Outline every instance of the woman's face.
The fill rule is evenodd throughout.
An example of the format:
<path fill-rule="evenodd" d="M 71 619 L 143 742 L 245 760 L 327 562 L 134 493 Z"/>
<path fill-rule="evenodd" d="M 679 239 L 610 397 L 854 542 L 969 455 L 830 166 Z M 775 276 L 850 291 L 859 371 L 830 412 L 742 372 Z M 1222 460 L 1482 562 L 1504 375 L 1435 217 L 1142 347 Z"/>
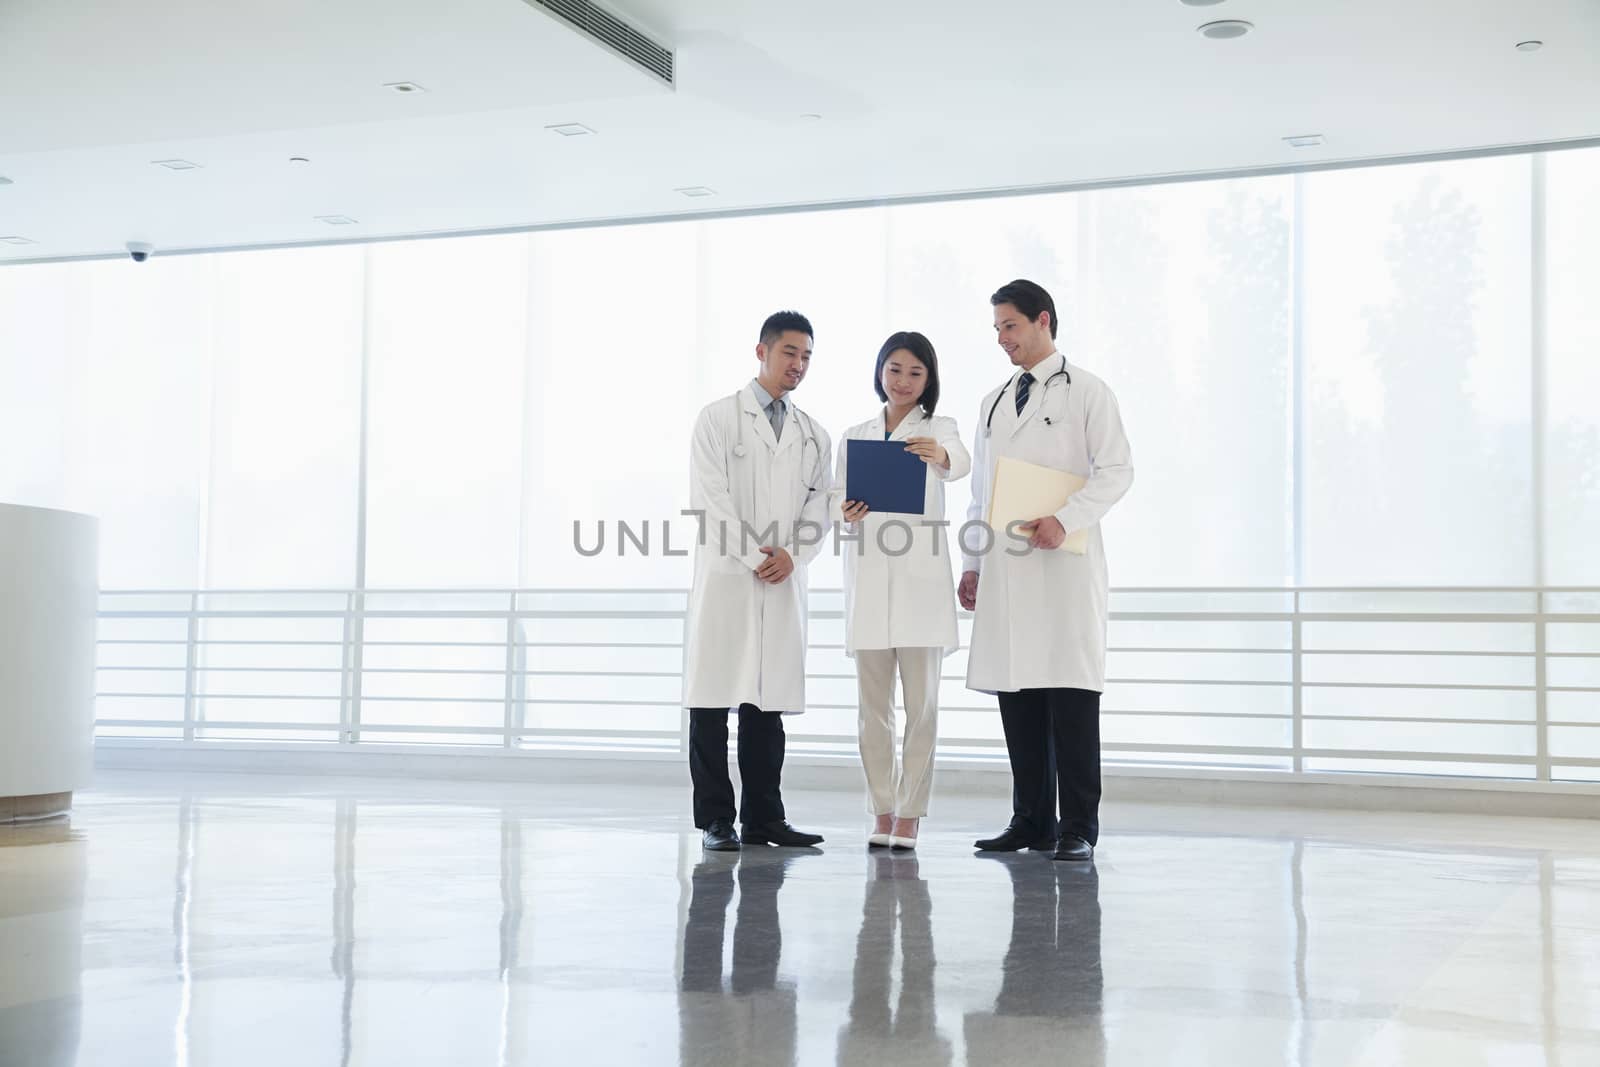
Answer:
<path fill-rule="evenodd" d="M 928 379 L 927 367 L 907 349 L 901 348 L 891 353 L 883 366 L 880 383 L 891 404 L 897 407 L 908 407 L 918 401 L 926 387 Z"/>

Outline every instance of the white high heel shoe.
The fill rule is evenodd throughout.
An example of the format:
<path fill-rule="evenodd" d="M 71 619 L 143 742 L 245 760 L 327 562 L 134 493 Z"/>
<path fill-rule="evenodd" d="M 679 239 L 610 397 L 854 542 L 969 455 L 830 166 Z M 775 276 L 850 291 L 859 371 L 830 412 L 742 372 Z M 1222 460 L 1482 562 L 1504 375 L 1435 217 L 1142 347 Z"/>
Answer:
<path fill-rule="evenodd" d="M 869 833 L 867 840 L 869 847 L 892 847 L 893 843 L 896 839 L 885 833 Z"/>
<path fill-rule="evenodd" d="M 891 833 L 888 837 L 888 842 L 891 848 L 897 849 L 912 850 L 916 849 L 917 837 L 905 837 Z M 897 822 L 902 821 L 897 819 Z"/>

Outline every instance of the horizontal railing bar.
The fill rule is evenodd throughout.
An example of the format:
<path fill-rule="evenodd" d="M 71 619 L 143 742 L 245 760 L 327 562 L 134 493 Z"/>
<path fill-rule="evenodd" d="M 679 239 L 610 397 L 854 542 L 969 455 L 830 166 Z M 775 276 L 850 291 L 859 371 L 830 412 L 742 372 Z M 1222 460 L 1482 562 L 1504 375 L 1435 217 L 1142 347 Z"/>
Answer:
<path fill-rule="evenodd" d="M 339 723 L 250 721 L 242 720 L 209 720 L 195 725 L 199 729 L 211 727 L 223 729 L 299 730 L 337 732 Z M 470 733 L 488 736 L 508 733 L 502 726 L 454 726 L 438 724 L 390 724 L 363 722 L 363 728 L 389 732 L 448 733 Z M 97 721 L 96 726 L 182 728 L 183 720 L 110 719 Z M 676 738 L 676 731 L 617 731 L 597 730 L 580 736 L 608 737 Z M 1000 742 L 976 738 L 940 738 L 941 745 L 991 749 L 998 752 L 1005 750 Z M 841 745 L 851 743 L 851 739 L 829 735 L 792 733 L 788 735 L 790 742 Z M 544 727 L 508 731 L 513 735 L 538 736 L 560 736 L 572 734 L 572 730 Z"/>
<path fill-rule="evenodd" d="M 1534 685 L 1438 683 L 1360 682 L 1324 682 L 1302 681 L 1301 687 L 1331 689 L 1338 688 L 1443 691 L 1535 692 L 1538 687 Z"/>
<path fill-rule="evenodd" d="M 1309 647 L 1302 649 L 1302 656 L 1383 656 L 1481 658 L 1508 658 L 1535 659 L 1538 654 L 1533 651 L 1485 651 L 1422 649 L 1401 650 L 1357 649 L 1326 649 Z"/>
<path fill-rule="evenodd" d="M 1484 719 L 1457 717 L 1346 715 L 1308 714 L 1301 717 L 1306 721 L 1347 722 L 1392 725 L 1475 725 L 1535 728 L 1536 724 L 1532 719 Z M 1236 719 L 1290 723 L 1292 716 L 1288 713 L 1231 712 L 1134 709 L 1101 709 L 1102 717 L 1126 718 Z M 542 702 L 546 706 L 558 706 L 565 703 L 602 704 L 637 704 L 666 707 L 679 706 L 667 702 L 584 701 L 549 700 Z M 394 698 L 374 697 L 375 700 L 400 700 L 422 702 L 456 702 L 461 699 L 479 703 L 479 698 Z M 1585 728 L 1600 729 L 1600 723 L 1559 720 L 1548 722 L 1551 727 Z M 942 710 L 990 714 L 995 712 L 995 708 L 954 707 Z M 181 698 L 181 693 L 166 694 L 101 694 L 123 696 L 155 696 L 173 699 Z M 330 700 L 336 697 L 286 695 L 284 699 Z M 849 705 L 828 705 L 833 710 L 848 710 Z M 248 697 L 248 699 L 277 699 L 271 695 Z M 848 735 L 838 735 L 844 740 L 852 740 Z M 513 734 L 526 731 L 511 730 Z"/>
<path fill-rule="evenodd" d="M 334 647 L 341 647 L 343 642 L 336 640 L 266 640 L 210 639 L 200 638 L 194 642 L 197 647 L 212 646 L 251 646 Z M 97 639 L 97 644 L 151 644 L 184 646 L 188 644 L 184 638 L 151 640 L 102 639 Z"/>
<path fill-rule="evenodd" d="M 1322 749 L 1307 747 L 1299 750 L 1299 754 L 1307 758 L 1368 759 L 1419 762 L 1466 762 L 1479 763 L 1536 764 L 1536 756 L 1443 752 L 1410 752 L 1391 750 Z M 1112 750 L 1227 755 L 1292 756 L 1297 753 L 1292 747 L 1264 746 L 1214 746 L 1152 743 L 1128 743 L 1104 742 L 1102 748 Z"/>
<path fill-rule="evenodd" d="M 1534 623 L 1540 621 L 1564 621 L 1566 617 L 1532 612 L 1476 613 L 1331 612 L 1293 611 L 1265 612 L 1190 612 L 1175 609 L 1167 611 L 1110 611 L 1110 621 L 1198 622 L 1348 622 L 1449 623 Z M 1576 621 L 1587 621 L 1600 616 L 1579 615 L 1570 617 Z"/>
<path fill-rule="evenodd" d="M 336 667 L 216 666 L 196 666 L 196 673 L 225 672 L 296 673 L 326 673 L 339 674 L 343 672 L 343 668 Z M 186 666 L 96 665 L 98 671 L 186 671 Z"/>
<path fill-rule="evenodd" d="M 1536 719 L 1479 719 L 1460 717 L 1437 717 L 1303 714 L 1302 721 L 1354 722 L 1409 725 L 1485 725 L 1536 728 Z"/>
<path fill-rule="evenodd" d="M 626 649 L 679 649 L 683 647 L 682 642 L 649 642 L 627 643 L 605 642 L 559 642 L 527 641 L 517 641 L 518 647 L 529 648 L 597 648 Z M 814 649 L 843 648 L 842 645 L 824 645 L 810 642 L 807 648 Z M 504 642 L 499 642 L 494 647 L 504 647 Z"/>
<path fill-rule="evenodd" d="M 1178 679 L 1112 677 L 1106 677 L 1106 685 L 1183 685 L 1293 688 L 1292 680 L 1254 680 Z"/>
<path fill-rule="evenodd" d="M 1203 647 L 1112 646 L 1107 646 L 1107 653 L 1149 654 L 1154 653 L 1181 654 L 1260 654 L 1290 656 L 1293 650 L 1289 648 L 1234 648 L 1221 646 Z"/>
<path fill-rule="evenodd" d="M 363 731 L 433 733 L 468 733 L 486 736 L 495 735 L 615 739 L 677 739 L 678 733 L 674 730 L 646 730 L 586 729 L 583 734 L 576 734 L 573 730 L 549 727 L 527 727 L 507 731 L 501 726 L 375 723 L 362 722 Z M 294 730 L 317 731 L 337 734 L 339 722 L 285 722 L 211 719 L 195 723 L 196 730 L 215 729 Z M 107 719 L 96 721 L 95 726 L 155 728 L 183 728 L 183 720 Z"/>
<path fill-rule="evenodd" d="M 1342 649 L 1306 648 L 1301 651 L 1304 656 L 1360 655 L 1365 656 L 1434 656 L 1476 658 L 1535 658 L 1538 654 L 1532 651 L 1449 650 L 1443 649 Z M 1108 646 L 1107 652 L 1137 654 L 1228 655 L 1238 654 L 1292 656 L 1292 649 L 1215 647 Z M 681 649 L 683 642 L 565 642 L 519 641 L 518 646 L 528 648 L 600 648 L 620 650 L 637 649 Z M 257 640 L 200 638 L 196 646 L 340 647 L 342 642 L 335 640 Z M 459 647 L 504 648 L 504 641 L 461 641 L 427 640 L 404 641 L 367 639 L 362 643 L 368 647 L 453 648 Z M 97 645 L 160 645 L 183 647 L 188 643 L 182 638 L 162 639 L 99 638 Z M 1545 652 L 1547 658 L 1600 660 L 1600 652 Z M 839 651 L 845 649 L 843 644 L 811 643 L 807 646 L 812 650 Z"/>
<path fill-rule="evenodd" d="M 284 596 L 339 596 L 359 592 L 369 595 L 448 596 L 475 595 L 687 595 L 682 587 L 542 587 L 392 588 L 368 586 L 360 590 L 348 588 L 303 588 L 111 589 L 98 591 L 100 596 L 213 596 L 217 595 Z M 1394 585 L 1372 586 L 1259 585 L 1238 587 L 1218 586 L 1182 586 L 1110 587 L 1111 594 L 1270 593 L 1368 594 L 1375 593 L 1569 593 L 1600 594 L 1600 586 L 1416 586 Z M 842 587 L 817 587 L 810 590 L 813 595 L 843 595 Z"/>
<path fill-rule="evenodd" d="M 197 700 L 207 699 L 218 700 L 328 700 L 337 702 L 341 697 L 337 692 L 327 695 L 287 694 L 225 694 L 196 692 L 194 695 Z M 183 699 L 183 692 L 173 693 L 97 692 L 95 697 L 103 697 L 123 699 L 132 698 L 146 698 Z"/>
<path fill-rule="evenodd" d="M 1493 613 L 1477 612 L 1318 612 L 1308 611 L 1238 612 L 1170 611 L 1109 611 L 1110 621 L 1197 622 L 1293 622 L 1427 623 L 1432 624 L 1574 622 L 1590 624 L 1600 622 L 1600 614 L 1513 611 Z M 369 608 L 359 613 L 369 619 L 409 619 L 435 621 L 470 620 L 594 620 L 653 621 L 686 619 L 685 610 L 650 610 L 628 609 L 596 610 L 420 609 L 408 611 Z M 173 610 L 159 611 L 99 611 L 101 619 L 178 619 L 337 620 L 356 613 L 343 610 Z M 813 609 L 807 613 L 812 620 L 843 620 L 843 610 Z"/>

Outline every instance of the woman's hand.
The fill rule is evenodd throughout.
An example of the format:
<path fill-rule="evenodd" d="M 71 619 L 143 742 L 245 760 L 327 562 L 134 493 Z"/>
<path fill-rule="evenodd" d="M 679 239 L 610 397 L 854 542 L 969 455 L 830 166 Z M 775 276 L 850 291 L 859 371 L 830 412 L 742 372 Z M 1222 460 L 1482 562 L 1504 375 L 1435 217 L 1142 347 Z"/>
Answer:
<path fill-rule="evenodd" d="M 843 505 L 842 512 L 845 521 L 852 523 L 858 522 L 870 512 L 867 504 L 863 502 L 846 500 Z"/>
<path fill-rule="evenodd" d="M 906 440 L 906 450 L 920 457 L 928 464 L 937 466 L 945 470 L 949 469 L 949 456 L 947 450 L 938 444 L 934 438 L 928 437 L 911 437 Z"/>

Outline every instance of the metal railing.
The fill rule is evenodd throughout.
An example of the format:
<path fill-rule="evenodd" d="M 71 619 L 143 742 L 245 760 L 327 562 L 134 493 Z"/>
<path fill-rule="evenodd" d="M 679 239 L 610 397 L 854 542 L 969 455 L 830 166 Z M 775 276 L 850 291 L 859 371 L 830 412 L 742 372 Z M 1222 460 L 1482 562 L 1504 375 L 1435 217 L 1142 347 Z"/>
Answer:
<path fill-rule="evenodd" d="M 1271 771 L 1294 775 L 1347 771 L 1538 781 L 1600 781 L 1600 588 L 1383 588 L 1194 588 L 1113 590 L 1103 733 L 1107 761 L 1126 765 Z M 684 590 L 551 590 L 115 591 L 101 594 L 98 736 L 209 742 L 452 746 L 456 751 L 678 753 L 685 743 L 684 714 L 678 706 Z M 854 669 L 842 650 L 842 595 L 836 590 L 813 590 L 807 716 L 790 724 L 790 752 L 819 757 L 855 757 Z M 965 652 L 947 659 L 941 693 L 941 760 L 1003 762 L 1004 746 L 992 699 L 964 689 Z"/>

